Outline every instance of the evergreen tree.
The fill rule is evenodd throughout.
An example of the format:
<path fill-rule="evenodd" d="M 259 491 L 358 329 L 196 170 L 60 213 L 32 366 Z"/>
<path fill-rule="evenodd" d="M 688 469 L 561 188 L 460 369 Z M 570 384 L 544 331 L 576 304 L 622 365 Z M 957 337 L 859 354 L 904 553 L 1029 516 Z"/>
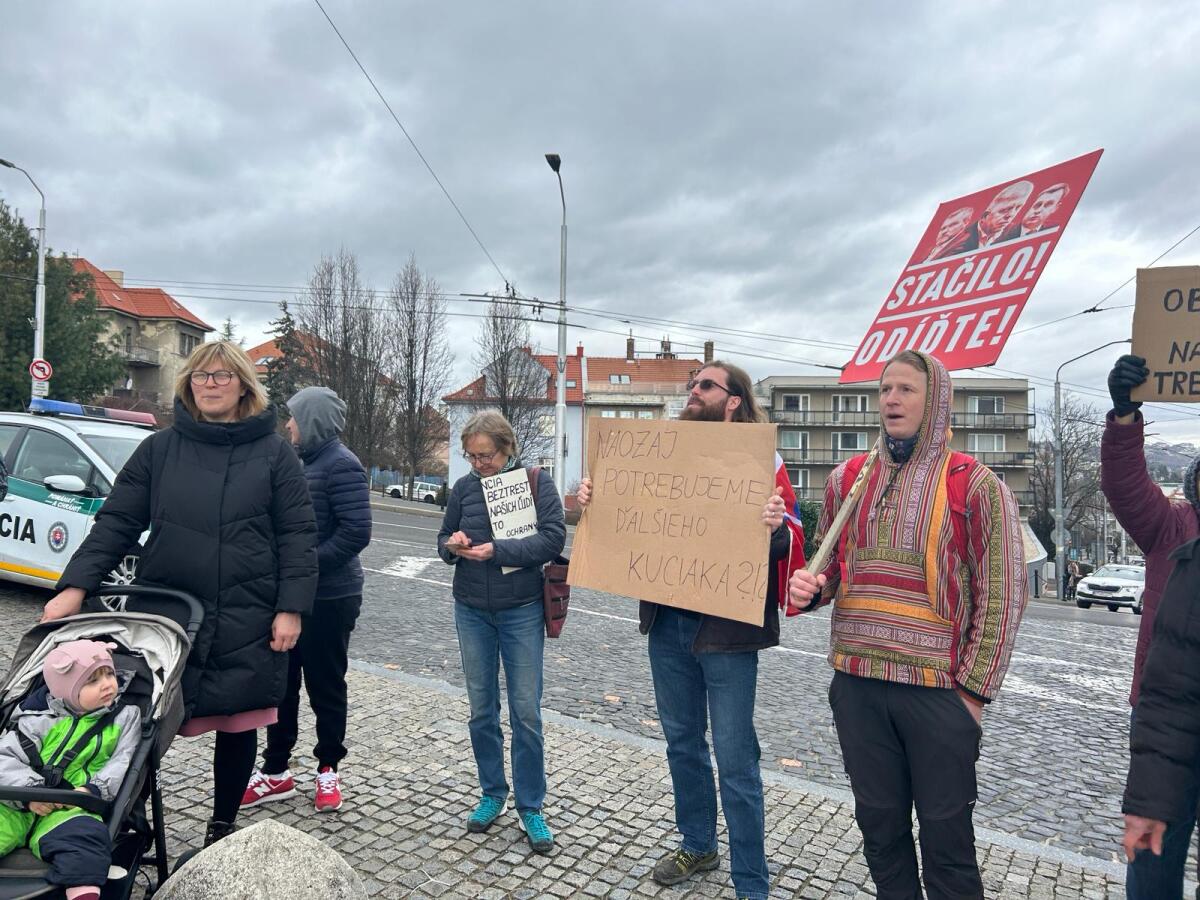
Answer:
<path fill-rule="evenodd" d="M 46 306 L 44 327 L 45 356 L 55 368 L 48 392 L 49 398 L 88 403 L 109 390 L 124 374 L 125 366 L 114 337 L 105 337 L 108 324 L 104 315 L 98 312 L 91 275 L 75 273 L 65 254 L 56 259 L 47 253 L 45 276 Z M 28 227 L 0 199 L 0 409 L 13 410 L 26 406 L 30 398 L 29 364 L 32 358 L 34 338 L 32 319 L 34 315 L 37 268 L 37 241 Z"/>
<path fill-rule="evenodd" d="M 281 314 L 279 318 L 270 322 L 276 345 L 281 353 L 267 363 L 266 386 L 271 403 L 281 415 L 285 409 L 287 400 L 299 389 L 312 383 L 311 367 L 306 355 L 306 350 L 299 336 L 295 321 L 288 308 L 287 302 L 280 302 Z"/>

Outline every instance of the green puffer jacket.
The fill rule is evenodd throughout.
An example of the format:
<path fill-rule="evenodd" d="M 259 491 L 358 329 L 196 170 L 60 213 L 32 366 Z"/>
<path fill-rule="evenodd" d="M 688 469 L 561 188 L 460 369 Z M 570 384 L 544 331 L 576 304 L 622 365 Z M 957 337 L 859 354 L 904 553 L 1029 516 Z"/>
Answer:
<path fill-rule="evenodd" d="M 97 720 L 109 710 L 105 709 L 81 716 L 71 713 L 60 699 L 49 698 L 48 706 L 32 709 L 19 708 L 13 712 L 11 728 L 0 737 L 0 784 L 15 787 L 37 787 L 45 785 L 44 777 L 32 768 L 16 733 L 18 729 L 38 746 L 43 762 L 51 764 L 77 745 Z M 129 704 L 121 707 L 113 720 L 83 746 L 63 775 L 73 787 L 87 786 L 102 799 L 113 800 L 127 771 L 140 736 L 140 713 L 136 705 Z M 33 817 L 21 804 L 0 800 L 0 848 L 23 846 Z M 84 813 L 77 808 L 56 811 L 43 818 L 34 832 L 32 847 L 40 836 L 65 819 Z"/>

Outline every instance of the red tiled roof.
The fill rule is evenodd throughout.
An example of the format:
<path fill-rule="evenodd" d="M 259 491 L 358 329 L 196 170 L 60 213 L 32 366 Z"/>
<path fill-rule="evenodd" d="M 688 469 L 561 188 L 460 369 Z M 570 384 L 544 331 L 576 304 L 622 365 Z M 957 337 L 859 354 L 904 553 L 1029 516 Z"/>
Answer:
<path fill-rule="evenodd" d="M 696 371 L 703 367 L 703 361 L 698 359 L 651 359 L 641 358 L 630 361 L 623 357 L 587 357 L 588 377 L 590 381 L 606 381 L 614 374 L 629 375 L 631 383 L 647 382 L 668 383 L 673 382 L 686 383 Z"/>
<path fill-rule="evenodd" d="M 136 318 L 151 319 L 175 319 L 194 326 L 204 331 L 211 332 L 215 330 L 160 288 L 128 288 L 120 286 L 111 278 L 87 260 L 82 258 L 72 258 L 71 262 L 75 272 L 85 272 L 92 275 L 98 306 L 103 309 L 111 309 Z"/>
<path fill-rule="evenodd" d="M 280 357 L 282 353 L 278 346 L 277 339 L 273 338 L 246 350 L 247 354 L 255 365 L 257 372 L 261 375 L 267 374 L 267 369 L 265 365 L 258 362 L 263 359 L 274 359 Z M 308 350 L 312 350 L 317 343 L 318 339 L 303 331 L 296 331 L 295 333 L 300 343 Z"/>
<path fill-rule="evenodd" d="M 589 381 L 607 381 L 610 375 L 619 374 L 629 375 L 631 383 L 686 383 L 695 372 L 704 366 L 703 361 L 698 359 L 636 359 L 630 362 L 624 357 L 600 357 L 582 356 L 577 352 L 566 357 L 567 403 L 573 405 L 582 404 L 586 387 L 582 378 L 583 363 L 586 358 L 587 375 Z M 483 376 L 442 398 L 446 402 L 477 402 L 488 399 L 484 395 L 484 380 Z M 547 388 L 547 400 L 553 402 L 556 398 L 557 354 L 531 354 L 551 375 Z"/>

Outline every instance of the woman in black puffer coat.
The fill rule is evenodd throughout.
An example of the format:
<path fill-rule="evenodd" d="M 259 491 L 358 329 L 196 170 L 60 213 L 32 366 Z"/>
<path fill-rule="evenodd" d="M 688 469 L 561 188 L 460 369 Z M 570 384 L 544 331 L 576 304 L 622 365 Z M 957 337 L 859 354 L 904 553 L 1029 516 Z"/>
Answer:
<path fill-rule="evenodd" d="M 149 527 L 150 535 L 141 551 L 136 581 L 186 591 L 201 600 L 206 614 L 183 673 L 183 692 L 190 719 L 179 730 L 184 736 L 217 731 L 214 760 L 214 809 L 205 838 L 206 846 L 229 833 L 255 760 L 256 729 L 273 723 L 286 686 L 288 653 L 300 634 L 300 614 L 310 611 L 317 582 L 315 519 L 300 462 L 286 439 L 276 431 L 277 420 L 246 353 L 230 342 L 204 343 L 190 355 L 176 383 L 175 424 L 144 440 L 121 471 L 90 532 L 66 568 L 58 584 L 59 593 L 46 604 L 43 620 L 77 614 L 85 597 L 126 553 L 136 549 L 140 534 Z"/>
<path fill-rule="evenodd" d="M 507 809 L 509 785 L 505 775 L 500 717 L 499 668 L 503 660 L 512 733 L 511 746 L 513 792 L 519 822 L 534 852 L 549 853 L 554 839 L 541 811 L 546 789 L 541 713 L 544 635 L 542 566 L 562 553 L 566 535 L 564 511 L 552 478 L 543 470 L 530 470 L 526 475 L 535 491 L 536 531 L 520 538 L 495 539 L 488 513 L 481 479 L 521 468 L 512 427 L 498 410 L 486 410 L 472 415 L 462 428 L 462 444 L 473 471 L 459 479 L 452 490 L 436 544 L 442 560 L 456 567 L 453 582 L 455 622 L 471 711 L 469 728 L 481 789 L 481 800 L 466 821 L 468 832 L 485 832 Z"/>

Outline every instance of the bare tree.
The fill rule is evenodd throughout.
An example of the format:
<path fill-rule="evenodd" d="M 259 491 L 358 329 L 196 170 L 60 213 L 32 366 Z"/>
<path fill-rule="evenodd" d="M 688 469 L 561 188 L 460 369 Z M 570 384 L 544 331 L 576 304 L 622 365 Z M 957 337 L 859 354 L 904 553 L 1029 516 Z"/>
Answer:
<path fill-rule="evenodd" d="M 1097 408 L 1064 394 L 1062 405 L 1062 444 L 1063 508 L 1065 528 L 1069 532 L 1086 521 L 1102 504 L 1100 484 L 1099 453 L 1103 415 Z M 1055 554 L 1055 437 L 1053 432 L 1054 412 L 1051 407 L 1039 410 L 1038 420 L 1040 424 L 1034 454 L 1034 465 L 1030 478 L 1033 497 L 1033 511 L 1029 518 L 1031 526 L 1049 553 Z"/>
<path fill-rule="evenodd" d="M 435 407 L 449 379 L 453 358 L 447 342 L 445 301 L 439 296 L 439 284 L 431 276 L 423 275 L 416 262 L 415 255 L 411 255 L 405 266 L 396 276 L 388 296 L 388 311 L 393 323 L 395 369 L 398 382 L 395 425 L 399 455 L 408 474 L 409 496 L 412 497 L 412 483 L 417 473 L 445 437 L 445 421 Z"/>
<path fill-rule="evenodd" d="M 539 458 L 548 455 L 553 446 L 553 405 L 549 402 L 550 372 L 535 359 L 530 344 L 530 326 L 522 306 L 513 298 L 499 298 L 491 302 L 476 340 L 477 348 L 474 361 L 485 376 L 484 400 L 477 406 L 498 408 L 512 425 L 521 456 L 527 464 L 537 464 Z"/>
<path fill-rule="evenodd" d="M 323 257 L 314 270 L 297 313 L 298 329 L 308 335 L 305 353 L 315 383 L 332 388 L 347 404 L 346 426 L 342 437 L 369 470 L 385 450 L 395 416 L 399 384 L 394 376 L 393 325 L 386 309 L 378 307 L 374 291 L 363 285 L 356 256 L 344 248 L 334 257 Z"/>

